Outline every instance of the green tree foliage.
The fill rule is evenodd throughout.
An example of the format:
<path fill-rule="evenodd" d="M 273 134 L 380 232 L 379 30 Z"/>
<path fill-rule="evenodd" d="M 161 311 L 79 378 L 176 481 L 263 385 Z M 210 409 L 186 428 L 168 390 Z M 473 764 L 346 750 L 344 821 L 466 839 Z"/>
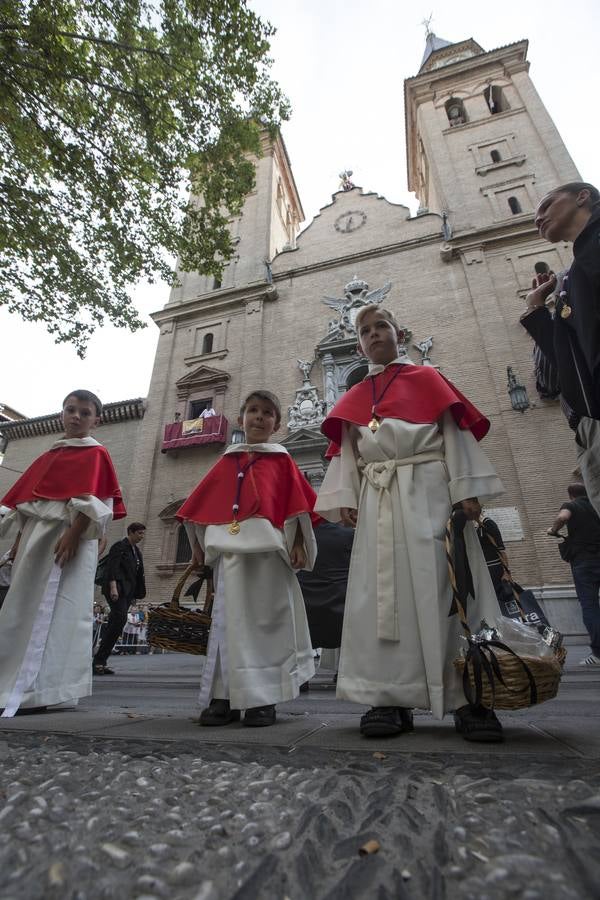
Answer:
<path fill-rule="evenodd" d="M 127 289 L 141 279 L 174 278 L 169 260 L 178 255 L 183 269 L 218 276 L 233 251 L 228 224 L 253 186 L 254 168 L 247 155 L 260 151 L 258 123 L 274 128 L 288 113 L 286 100 L 270 76 L 269 39 L 273 32 L 241 0 L 0 0 L 0 302 L 27 320 L 44 322 L 57 341 L 71 341 L 82 356 L 93 328 L 106 321 L 135 330 L 143 325 L 130 301 Z M 203 201 L 187 203 L 191 192 Z"/>

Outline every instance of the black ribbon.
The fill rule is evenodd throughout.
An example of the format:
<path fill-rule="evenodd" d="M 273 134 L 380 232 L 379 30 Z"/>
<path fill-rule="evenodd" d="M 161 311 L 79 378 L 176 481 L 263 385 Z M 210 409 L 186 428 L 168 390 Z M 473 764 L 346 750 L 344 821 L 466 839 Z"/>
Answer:
<path fill-rule="evenodd" d="M 453 512 L 450 519 L 452 550 L 452 561 L 456 584 L 456 592 L 466 615 L 468 607 L 468 598 L 475 596 L 473 580 L 468 560 L 464 535 L 464 530 L 468 520 L 464 511 L 459 509 Z M 459 610 L 454 596 L 448 616 L 456 614 Z"/>
<path fill-rule="evenodd" d="M 499 662 L 492 648 L 496 648 L 506 652 L 515 657 L 520 663 L 528 678 L 530 694 L 530 705 L 535 705 L 537 701 L 537 688 L 534 677 L 529 667 L 522 658 L 503 642 L 491 639 L 485 640 L 469 637 L 467 638 L 469 647 L 465 659 L 465 666 L 463 672 L 463 690 L 468 703 L 474 705 L 481 705 L 483 693 L 483 682 L 482 673 L 486 673 L 492 692 L 492 708 L 495 704 L 495 682 L 496 678 L 510 694 L 516 692 L 507 686 L 502 674 Z M 474 692 L 469 675 L 469 664 L 473 671 Z"/>

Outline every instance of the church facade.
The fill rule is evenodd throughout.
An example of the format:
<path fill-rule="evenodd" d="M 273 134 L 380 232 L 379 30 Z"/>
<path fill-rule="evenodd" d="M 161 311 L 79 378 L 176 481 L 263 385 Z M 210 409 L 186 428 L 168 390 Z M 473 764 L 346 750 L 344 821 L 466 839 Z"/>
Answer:
<path fill-rule="evenodd" d="M 130 517 L 148 524 L 144 550 L 150 603 L 167 599 L 190 553 L 185 533 L 175 518 L 176 509 L 218 457 L 226 443 L 240 437 L 237 421 L 241 401 L 252 388 L 265 387 L 280 396 L 284 413 L 278 440 L 285 444 L 316 487 L 323 478 L 325 442 L 318 425 L 339 396 L 366 373 L 364 361 L 357 355 L 354 316 L 364 303 L 382 303 L 394 312 L 404 331 L 403 351 L 417 364 L 438 366 L 493 422 L 484 446 L 504 482 L 506 493 L 489 511 L 504 531 L 512 568 L 521 583 L 542 588 L 548 603 L 561 604 L 564 630 L 576 630 L 577 609 L 568 572 L 545 531 L 563 500 L 576 463 L 573 439 L 556 401 L 541 398 L 536 391 L 530 339 L 518 322 L 536 263 L 545 263 L 555 272 L 570 265 L 569 245 L 550 245 L 539 239 L 532 216 L 538 200 L 552 187 L 580 177 L 529 76 L 526 40 L 487 52 L 471 39 L 453 45 L 430 34 L 419 73 L 405 82 L 408 185 L 421 203 L 417 214 L 355 186 L 348 180 L 303 232 L 299 231 L 304 215 L 283 139 L 264 138 L 262 156 L 256 160 L 256 184 L 239 217 L 232 221 L 237 253 L 218 281 L 183 272 L 165 307 L 153 316 L 160 333 L 150 388 L 143 412 L 126 423 L 134 439 L 121 476 Z M 8 441 L 5 461 L 34 454 L 33 435 L 16 439 L 2 429 Z M 116 436 L 123 423 L 115 422 L 97 436 L 111 448 L 111 428 Z M 212 408 L 217 415 L 204 419 L 201 412 Z"/>

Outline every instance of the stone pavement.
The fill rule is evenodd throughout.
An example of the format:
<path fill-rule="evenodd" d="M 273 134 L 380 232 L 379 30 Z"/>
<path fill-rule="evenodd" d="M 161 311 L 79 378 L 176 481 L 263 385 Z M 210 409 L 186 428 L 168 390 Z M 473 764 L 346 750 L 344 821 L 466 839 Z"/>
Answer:
<path fill-rule="evenodd" d="M 363 740 L 356 730 L 361 707 L 336 701 L 324 675 L 309 694 L 278 708 L 278 726 L 252 730 L 237 724 L 220 729 L 204 729 L 194 722 L 201 659 L 174 654 L 115 658 L 118 675 L 94 680 L 94 695 L 73 709 L 0 721 L 0 896 L 8 899 L 180 898 L 194 900 L 326 900 L 353 898 L 424 898 L 567 900 L 600 896 L 600 673 L 576 668 L 586 648 L 572 647 L 558 698 L 531 710 L 502 714 L 507 742 L 492 746 L 468 744 L 455 734 L 451 721 L 435 722 L 427 715 L 417 715 L 415 734 L 375 741 Z M 361 856 L 358 850 L 370 840 L 379 851 Z"/>

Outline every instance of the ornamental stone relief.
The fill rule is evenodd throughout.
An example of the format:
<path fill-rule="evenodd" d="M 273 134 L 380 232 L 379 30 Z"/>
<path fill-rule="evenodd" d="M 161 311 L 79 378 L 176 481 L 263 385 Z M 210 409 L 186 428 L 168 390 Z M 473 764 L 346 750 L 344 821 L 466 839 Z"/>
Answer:
<path fill-rule="evenodd" d="M 379 306 L 392 288 L 392 282 L 387 282 L 382 287 L 369 291 L 369 284 L 355 276 L 343 289 L 343 297 L 325 296 L 321 301 L 338 315 L 328 323 L 327 333 L 315 348 L 315 357 L 312 361 L 296 360 L 304 383 L 296 392 L 295 402 L 288 408 L 288 427 L 291 433 L 307 428 L 318 429 L 325 416 L 333 407 L 341 395 L 366 375 L 368 370 L 366 361 L 356 350 L 357 338 L 355 324 L 357 312 L 367 305 Z M 412 345 L 421 353 L 421 365 L 432 365 L 430 355 L 433 344 L 433 335 Z M 411 344 L 413 333 L 408 327 L 401 325 L 402 336 L 399 345 L 399 357 L 408 357 L 408 348 Z M 320 361 L 322 378 L 322 400 L 317 387 L 311 382 L 311 374 L 315 361 Z"/>

